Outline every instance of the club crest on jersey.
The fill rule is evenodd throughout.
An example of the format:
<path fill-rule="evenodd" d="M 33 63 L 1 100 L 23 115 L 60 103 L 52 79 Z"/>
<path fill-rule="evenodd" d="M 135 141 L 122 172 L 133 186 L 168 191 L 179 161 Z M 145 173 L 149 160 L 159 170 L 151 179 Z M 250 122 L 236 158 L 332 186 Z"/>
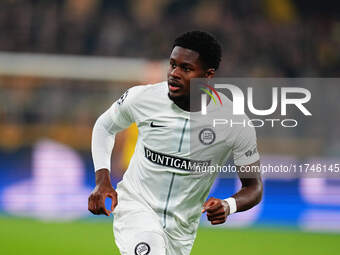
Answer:
<path fill-rule="evenodd" d="M 126 98 L 128 94 L 129 89 L 128 91 L 127 89 L 127 91 L 123 93 L 121 97 L 119 98 L 117 102 L 119 106 L 120 105 L 124 102 L 124 101 Z"/>
<path fill-rule="evenodd" d="M 205 145 L 209 145 L 213 143 L 215 141 L 216 135 L 214 131 L 212 129 L 208 128 L 205 128 L 201 130 L 199 134 L 199 139 L 201 143 Z"/>
<path fill-rule="evenodd" d="M 150 246 L 147 243 L 143 242 L 141 242 L 137 244 L 135 248 L 135 255 L 145 255 L 149 254 L 151 249 L 150 250 Z"/>

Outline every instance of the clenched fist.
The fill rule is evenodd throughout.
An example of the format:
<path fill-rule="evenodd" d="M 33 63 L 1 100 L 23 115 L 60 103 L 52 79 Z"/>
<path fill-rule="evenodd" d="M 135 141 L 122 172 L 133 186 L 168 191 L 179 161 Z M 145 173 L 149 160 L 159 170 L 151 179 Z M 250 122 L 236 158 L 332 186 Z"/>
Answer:
<path fill-rule="evenodd" d="M 88 210 L 97 215 L 102 214 L 109 216 L 117 205 L 117 193 L 113 188 L 110 179 L 109 172 L 107 169 L 103 169 L 96 172 L 96 186 L 95 188 L 90 195 L 88 199 Z M 105 207 L 105 200 L 108 196 L 112 201 L 111 206 L 111 210 L 107 210 Z"/>
<path fill-rule="evenodd" d="M 209 198 L 204 204 L 203 206 L 202 213 L 207 212 L 207 217 L 208 219 L 211 223 L 213 225 L 221 224 L 225 222 L 230 211 L 229 206 L 227 202 L 223 200 L 215 198 Z"/>

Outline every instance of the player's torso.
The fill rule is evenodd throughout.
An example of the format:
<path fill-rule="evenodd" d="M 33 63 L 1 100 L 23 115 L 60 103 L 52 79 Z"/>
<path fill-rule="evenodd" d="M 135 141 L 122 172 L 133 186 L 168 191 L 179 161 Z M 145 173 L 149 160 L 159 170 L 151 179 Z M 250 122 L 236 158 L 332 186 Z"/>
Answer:
<path fill-rule="evenodd" d="M 206 123 L 198 118 L 192 118 L 191 114 L 182 110 L 168 98 L 166 84 L 156 86 L 145 93 L 143 98 L 133 110 L 138 128 L 138 139 L 134 155 L 123 181 L 142 196 L 143 201 L 155 211 L 160 216 L 163 226 L 171 231 L 175 231 L 178 237 L 182 235 L 179 231 L 183 231 L 188 235 L 194 234 L 197 226 L 202 204 L 205 200 L 216 177 L 217 173 L 211 173 L 201 168 L 195 168 L 195 166 L 205 166 L 224 163 L 229 155 L 232 147 L 232 139 L 229 140 L 225 137 L 232 137 L 231 130 L 217 130 L 211 127 L 211 123 Z"/>
<path fill-rule="evenodd" d="M 149 169 L 156 171 L 167 171 L 185 174 L 194 173 L 194 166 L 206 166 L 214 164 L 223 164 L 233 147 L 232 130 L 221 126 L 213 128 L 209 121 L 204 121 L 199 117 L 200 113 L 191 114 L 182 110 L 169 99 L 167 93 L 167 88 L 163 85 L 157 87 L 153 90 L 150 89 L 138 106 L 138 117 L 136 123 L 138 127 L 138 138 L 136 151 L 139 155 L 139 160 L 143 160 Z"/>

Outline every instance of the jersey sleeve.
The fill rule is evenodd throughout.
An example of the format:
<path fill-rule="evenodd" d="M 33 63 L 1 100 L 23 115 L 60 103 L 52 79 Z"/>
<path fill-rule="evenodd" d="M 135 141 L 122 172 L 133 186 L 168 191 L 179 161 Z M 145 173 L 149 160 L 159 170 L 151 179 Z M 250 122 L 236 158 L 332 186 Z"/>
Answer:
<path fill-rule="evenodd" d="M 129 127 L 135 120 L 133 113 L 133 106 L 134 102 L 133 98 L 137 95 L 136 94 L 135 88 L 131 88 L 124 93 L 123 93 L 121 97 L 110 107 L 109 112 L 113 122 L 117 125 L 123 129 Z"/>
<path fill-rule="evenodd" d="M 111 155 L 114 144 L 115 138 L 116 133 L 130 126 L 135 120 L 132 108 L 133 108 L 134 100 L 133 98 L 136 96 L 136 87 L 135 87 L 128 90 L 105 112 L 98 118 L 94 126 L 92 134 L 92 138 L 91 147 L 92 155 L 94 166 L 95 171 L 105 168 L 110 170 L 111 166 Z"/>
<path fill-rule="evenodd" d="M 234 142 L 233 151 L 234 164 L 238 166 L 248 165 L 254 163 L 259 160 L 260 157 L 257 148 L 257 142 L 255 128 L 247 125 L 244 127 L 242 127 Z"/>

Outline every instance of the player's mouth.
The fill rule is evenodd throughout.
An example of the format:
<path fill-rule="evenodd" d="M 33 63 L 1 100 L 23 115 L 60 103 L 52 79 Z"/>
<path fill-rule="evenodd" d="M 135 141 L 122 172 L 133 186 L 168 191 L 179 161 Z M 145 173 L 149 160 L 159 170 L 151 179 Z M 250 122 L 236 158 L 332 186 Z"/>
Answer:
<path fill-rule="evenodd" d="M 172 81 L 168 81 L 168 85 L 169 91 L 173 92 L 177 92 L 178 91 L 182 88 L 182 85 L 178 83 Z"/>

